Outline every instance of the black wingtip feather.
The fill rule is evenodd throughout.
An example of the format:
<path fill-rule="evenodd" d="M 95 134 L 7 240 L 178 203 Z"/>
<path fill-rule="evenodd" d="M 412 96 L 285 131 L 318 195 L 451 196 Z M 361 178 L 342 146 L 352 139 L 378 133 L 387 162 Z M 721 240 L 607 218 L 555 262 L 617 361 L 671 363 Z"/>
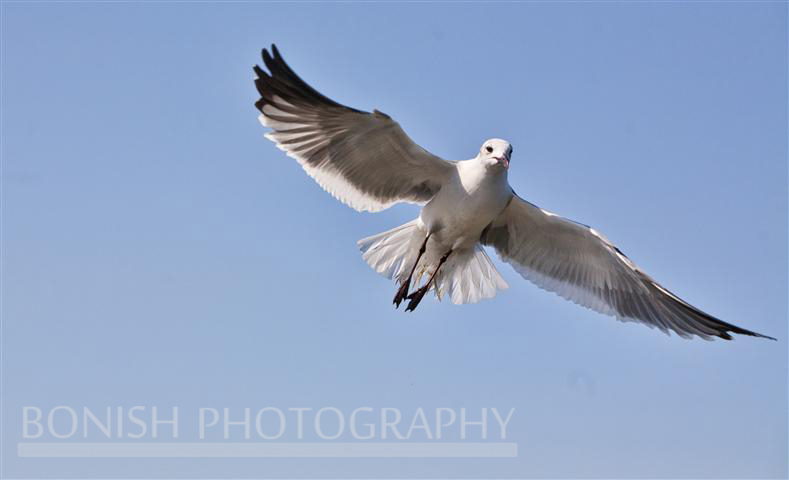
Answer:
<path fill-rule="evenodd" d="M 313 88 L 299 77 L 286 63 L 276 45 L 272 43 L 270 50 L 265 48 L 261 52 L 261 56 L 268 73 L 256 64 L 255 71 L 258 77 L 255 82 L 261 97 L 255 104 L 260 111 L 266 103 L 275 103 L 274 96 L 280 97 L 287 102 L 294 105 L 298 104 L 303 106 L 341 108 L 345 110 L 360 113 L 367 113 L 340 104 L 328 98 Z"/>
<path fill-rule="evenodd" d="M 776 338 L 761 334 L 720 320 L 697 309 L 692 308 L 697 314 L 701 314 L 707 320 L 714 324 L 715 327 L 720 329 L 717 336 L 726 340 L 731 340 L 734 338 L 728 333 L 732 333 L 777 341 Z"/>
<path fill-rule="evenodd" d="M 700 314 L 705 319 L 707 324 L 712 326 L 718 330 L 717 337 L 727 340 L 732 340 L 733 338 L 730 333 L 768 339 L 770 340 L 777 341 L 776 338 L 761 334 L 720 320 L 693 307 L 690 308 L 695 312 L 693 313 Z"/>
<path fill-rule="evenodd" d="M 672 312 L 684 317 L 691 318 L 701 326 L 705 327 L 709 331 L 704 335 L 696 334 L 703 337 L 706 336 L 720 338 L 726 340 L 733 340 L 731 333 L 775 340 L 775 338 L 754 332 L 719 319 L 695 307 L 659 285 L 653 280 L 642 273 L 646 282 L 650 284 L 656 291 L 660 291 L 666 295 L 664 305 Z"/>
<path fill-rule="evenodd" d="M 721 320 L 702 311 L 692 306 L 688 305 L 686 306 L 694 313 L 700 316 L 715 328 L 719 330 L 718 337 L 728 340 L 732 340 L 733 337 L 728 333 L 732 333 L 777 341 L 776 338 L 765 335 L 737 326 Z"/>
<path fill-rule="evenodd" d="M 770 340 L 777 341 L 777 338 L 765 335 L 735 326 L 734 328 L 730 330 L 731 332 L 743 335 L 754 336 L 752 337 L 762 338 Z"/>
<path fill-rule="evenodd" d="M 270 65 L 273 61 L 273 59 L 271 55 L 268 50 L 264 48 L 262 51 L 262 57 L 266 66 L 271 70 L 271 65 Z"/>

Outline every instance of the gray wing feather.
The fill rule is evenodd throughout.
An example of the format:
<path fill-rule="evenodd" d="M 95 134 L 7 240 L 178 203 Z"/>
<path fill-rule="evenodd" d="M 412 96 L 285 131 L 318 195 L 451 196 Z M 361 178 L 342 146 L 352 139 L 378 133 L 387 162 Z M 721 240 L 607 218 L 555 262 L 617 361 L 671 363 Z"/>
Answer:
<path fill-rule="evenodd" d="M 257 77 L 255 82 L 261 97 L 256 103 L 262 124 L 274 130 L 265 135 L 290 156 L 297 160 L 304 170 L 337 199 L 359 211 L 380 211 L 398 202 L 425 203 L 433 197 L 453 170 L 452 164 L 430 153 L 412 141 L 394 120 L 377 110 L 370 113 L 343 106 L 322 95 L 299 78 L 284 61 L 274 45 L 271 54 L 264 49 L 262 54 L 268 73 L 258 66 L 254 67 Z"/>
<path fill-rule="evenodd" d="M 550 213 L 514 195 L 507 208 L 482 234 L 481 243 L 495 248 L 504 261 L 511 264 L 522 276 L 543 288 L 581 305 L 625 321 L 636 321 L 666 332 L 673 331 L 683 337 L 698 336 L 705 339 L 718 337 L 730 340 L 729 332 L 773 339 L 722 321 L 697 309 L 661 286 L 639 268 L 615 246 L 594 229 Z"/>

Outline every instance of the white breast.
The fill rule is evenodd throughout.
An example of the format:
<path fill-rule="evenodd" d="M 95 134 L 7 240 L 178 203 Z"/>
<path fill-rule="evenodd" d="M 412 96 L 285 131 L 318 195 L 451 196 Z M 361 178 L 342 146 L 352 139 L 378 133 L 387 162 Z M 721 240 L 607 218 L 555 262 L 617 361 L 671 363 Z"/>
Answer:
<path fill-rule="evenodd" d="M 420 218 L 434 239 L 448 249 L 470 248 L 476 244 L 483 229 L 504 210 L 512 194 L 506 178 L 506 171 L 488 169 L 480 162 L 475 159 L 457 163 L 457 174 L 452 181 L 444 185 L 436 196 L 422 210 Z"/>

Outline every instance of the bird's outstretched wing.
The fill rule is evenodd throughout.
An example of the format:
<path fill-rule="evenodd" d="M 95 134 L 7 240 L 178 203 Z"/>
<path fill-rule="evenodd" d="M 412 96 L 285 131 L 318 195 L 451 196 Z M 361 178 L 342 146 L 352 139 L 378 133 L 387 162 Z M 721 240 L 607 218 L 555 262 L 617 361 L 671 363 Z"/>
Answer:
<path fill-rule="evenodd" d="M 697 309 L 661 286 L 641 270 L 616 247 L 594 229 L 550 213 L 514 195 L 511 202 L 495 221 L 482 233 L 481 242 L 495 248 L 503 260 L 510 264 L 525 278 L 542 287 L 576 303 L 624 321 L 636 321 L 666 332 L 670 330 L 683 337 L 699 336 L 705 339 L 716 337 L 731 340 L 729 332 L 774 339 L 719 320 Z"/>
<path fill-rule="evenodd" d="M 256 65 L 253 69 L 257 75 L 255 82 L 261 97 L 256 103 L 262 124 L 274 130 L 265 135 L 290 156 L 296 159 L 307 173 L 336 198 L 358 211 L 379 211 L 399 202 L 424 203 L 430 200 L 455 169 L 452 164 L 430 153 L 412 141 L 394 120 L 377 110 L 369 113 L 343 106 L 322 95 L 298 77 L 284 61 L 276 47 L 272 45 L 270 54 L 265 48 L 261 53 L 268 73 Z"/>

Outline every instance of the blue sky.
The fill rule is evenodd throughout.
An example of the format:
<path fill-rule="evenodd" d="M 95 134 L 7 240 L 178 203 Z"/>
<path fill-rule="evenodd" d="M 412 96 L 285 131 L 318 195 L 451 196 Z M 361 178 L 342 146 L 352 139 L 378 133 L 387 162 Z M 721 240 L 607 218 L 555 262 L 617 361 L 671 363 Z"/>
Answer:
<path fill-rule="evenodd" d="M 183 3 L 179 4 L 2 3 L 2 295 L 4 382 L 4 474 L 9 477 L 313 477 L 318 476 L 786 478 L 787 472 L 787 10 L 786 3 L 336 4 Z M 509 180 L 520 195 L 547 209 L 594 226 L 669 289 L 719 318 L 779 338 L 778 343 L 741 337 L 732 342 L 688 341 L 590 312 L 533 286 L 496 261 L 511 288 L 492 300 L 460 307 L 427 298 L 414 315 L 392 310 L 393 283 L 375 275 L 358 255 L 355 240 L 406 222 L 418 215 L 414 206 L 398 206 L 379 214 L 358 214 L 331 198 L 265 138 L 256 118 L 252 66 L 272 41 L 299 74 L 327 96 L 353 107 L 386 112 L 425 148 L 448 159 L 471 158 L 486 137 L 506 138 L 516 147 Z M 167 408 L 357 407 L 516 409 L 506 437 L 520 446 L 517 459 L 301 460 L 17 459 L 23 405 L 46 409 L 143 405 Z"/>

